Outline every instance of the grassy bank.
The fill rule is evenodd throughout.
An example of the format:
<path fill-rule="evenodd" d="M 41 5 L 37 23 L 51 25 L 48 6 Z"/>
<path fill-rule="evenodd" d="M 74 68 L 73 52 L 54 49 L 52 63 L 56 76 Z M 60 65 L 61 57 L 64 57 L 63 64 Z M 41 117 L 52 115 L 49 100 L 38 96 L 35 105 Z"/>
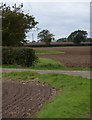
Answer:
<path fill-rule="evenodd" d="M 66 68 L 58 62 L 55 61 L 51 59 L 43 58 L 39 58 L 38 63 L 37 62 L 34 66 L 30 67 L 24 67 L 12 65 L 4 65 L 0 67 L 7 68 L 15 68 L 28 69 L 32 69 L 45 70 L 77 70 L 88 71 L 92 70 L 92 69 L 88 68 L 78 67 L 80 68 Z"/>
<path fill-rule="evenodd" d="M 53 97 L 51 101 L 50 99 L 50 102 L 44 105 L 43 106 L 41 110 L 41 111 L 38 112 L 36 116 L 38 118 L 88 118 L 90 113 L 90 80 L 86 78 L 83 78 L 79 76 L 64 75 L 60 74 L 52 74 L 54 73 L 44 74 L 45 75 L 41 74 L 41 75 L 37 73 L 31 72 L 14 72 L 10 73 L 3 73 L 3 77 L 12 78 L 12 79 L 28 81 L 32 80 L 37 81 L 44 82 L 48 84 L 48 85 L 53 87 L 59 89 L 59 93 L 54 96 Z"/>

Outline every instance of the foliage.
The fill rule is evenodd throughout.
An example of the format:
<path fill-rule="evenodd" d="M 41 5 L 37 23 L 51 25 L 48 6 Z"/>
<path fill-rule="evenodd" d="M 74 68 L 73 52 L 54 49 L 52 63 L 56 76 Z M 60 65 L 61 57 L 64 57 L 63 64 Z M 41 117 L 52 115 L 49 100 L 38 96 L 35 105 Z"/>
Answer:
<path fill-rule="evenodd" d="M 39 44 L 34 44 L 26 45 L 24 46 L 33 47 L 73 47 L 80 46 L 78 47 L 83 46 L 92 46 L 92 43 L 90 43 L 86 42 L 88 43 L 84 42 L 79 44 L 75 44 L 72 42 L 73 43 L 69 42 L 67 44 L 65 43 L 61 44 L 63 43 L 56 44 L 58 43 L 50 44 L 41 44 L 43 43 Z"/>
<path fill-rule="evenodd" d="M 35 39 L 34 41 L 33 39 L 32 43 L 36 43 Z"/>
<path fill-rule="evenodd" d="M 2 3 L 0 7 L 0 11 L 2 11 L 2 45 L 5 46 L 16 46 L 23 45 L 21 44 L 27 42 L 26 39 L 26 33 L 28 33 L 30 29 L 34 28 L 36 24 L 37 24 L 39 23 L 35 21 L 35 17 L 34 17 L 30 15 L 28 14 L 30 13 L 25 14 L 22 10 L 23 4 L 22 4 L 17 7 L 16 8 L 16 4 L 13 6 L 12 7 L 8 6 L 7 5 Z"/>
<path fill-rule="evenodd" d="M 38 32 L 38 37 L 40 40 L 38 41 L 45 42 L 47 45 L 50 44 L 51 41 L 55 39 L 54 38 L 53 36 L 55 35 L 51 34 L 50 34 L 49 30 L 42 30 L 39 34 Z"/>
<path fill-rule="evenodd" d="M 88 38 L 87 37 L 86 42 L 92 42 L 92 38 Z"/>
<path fill-rule="evenodd" d="M 27 48 L 21 48 L 23 47 L 20 48 L 16 47 L 18 48 L 14 47 L 16 48 L 12 47 L 3 47 L 2 50 L 2 64 L 10 65 L 8 64 L 13 65 L 18 65 L 28 67 L 33 65 L 33 63 L 37 61 L 37 58 L 33 49 Z"/>
<path fill-rule="evenodd" d="M 69 35 L 68 40 L 75 43 L 85 42 L 87 37 L 87 32 L 88 31 L 78 30 L 73 32 Z"/>
<path fill-rule="evenodd" d="M 67 42 L 67 38 L 61 38 L 56 41 L 57 42 Z"/>

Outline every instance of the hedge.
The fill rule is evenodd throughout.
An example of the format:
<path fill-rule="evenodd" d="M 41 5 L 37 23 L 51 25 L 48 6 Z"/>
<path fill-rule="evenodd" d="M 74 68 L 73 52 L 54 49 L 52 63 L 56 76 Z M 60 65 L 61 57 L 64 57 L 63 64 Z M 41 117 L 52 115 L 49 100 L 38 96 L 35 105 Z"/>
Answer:
<path fill-rule="evenodd" d="M 37 60 L 37 56 L 35 54 L 34 50 L 30 48 L 22 47 L 18 48 L 20 47 L 3 47 L 2 50 L 2 64 L 5 65 L 3 64 L 10 65 L 18 65 L 28 67 L 32 66 Z"/>
<path fill-rule="evenodd" d="M 23 46 L 30 47 L 61 47 L 74 46 L 92 46 L 92 42 L 91 44 L 86 44 L 88 43 L 84 44 L 80 43 L 82 44 L 55 44 L 45 45 L 47 44 L 39 45 L 25 45 Z"/>

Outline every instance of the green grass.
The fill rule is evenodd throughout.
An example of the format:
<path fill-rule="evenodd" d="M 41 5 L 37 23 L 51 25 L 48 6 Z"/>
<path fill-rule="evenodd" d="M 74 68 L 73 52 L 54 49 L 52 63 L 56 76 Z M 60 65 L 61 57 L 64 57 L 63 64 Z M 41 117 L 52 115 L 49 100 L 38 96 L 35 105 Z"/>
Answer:
<path fill-rule="evenodd" d="M 92 69 L 88 68 L 84 68 L 82 67 L 76 68 L 65 68 L 64 65 L 58 62 L 51 59 L 45 58 L 39 58 L 39 59 L 38 63 L 31 67 L 31 69 L 35 69 L 44 70 L 80 70 L 89 71 Z"/>
<path fill-rule="evenodd" d="M 48 85 L 53 87 L 59 89 L 59 90 L 58 94 L 54 95 L 52 99 L 48 102 L 50 103 L 45 103 L 42 108 L 41 111 L 38 112 L 36 116 L 38 118 L 87 118 L 89 117 L 90 109 L 90 79 L 79 77 L 81 76 L 75 76 L 59 74 L 50 73 L 48 74 L 41 74 L 41 75 L 37 73 L 33 72 L 13 72 L 9 73 L 3 73 L 3 77 L 12 78 L 12 79 L 28 81 L 31 80 L 43 82 L 47 83 Z"/>
<path fill-rule="evenodd" d="M 55 51 L 43 50 L 35 50 L 35 53 L 38 54 L 56 54 L 65 53 L 60 51 Z"/>
<path fill-rule="evenodd" d="M 75 68 L 66 68 L 61 64 L 58 62 L 51 59 L 43 58 L 39 58 L 38 63 L 37 62 L 34 66 L 30 67 L 24 67 L 12 65 L 4 65 L 0 66 L 0 67 L 7 68 L 14 68 L 27 69 L 33 69 L 46 70 L 71 70 L 69 71 L 74 70 L 88 71 L 92 70 L 92 69 L 88 68 L 83 67 L 85 68 L 81 67 L 77 68 L 73 67 Z"/>
<path fill-rule="evenodd" d="M 44 70 L 49 70 L 47 69 L 51 70 L 56 69 L 56 70 L 62 68 L 63 68 L 63 64 L 62 66 L 59 62 L 57 62 L 51 59 L 43 58 L 39 58 L 37 64 L 36 62 L 33 66 L 29 67 L 24 67 L 12 65 L 2 65 L 3 68 L 19 68 L 32 69 L 37 69 L 41 70 L 39 69 Z"/>
<path fill-rule="evenodd" d="M 61 63 L 55 61 L 51 59 L 43 58 L 39 58 L 38 64 L 37 62 L 32 68 L 32 69 L 36 69 L 49 70 L 47 69 L 51 70 L 56 69 L 57 70 L 63 68 L 64 68 L 64 66 L 60 64 Z"/>
<path fill-rule="evenodd" d="M 44 105 L 43 109 L 37 114 L 37 117 L 40 118 L 85 118 L 89 116 L 89 114 L 88 114 L 90 110 L 89 111 L 90 107 L 90 80 L 85 78 L 72 76 L 67 75 L 51 74 L 47 74 L 49 75 L 44 75 L 40 77 L 42 81 L 42 82 L 46 82 L 47 83 L 51 86 L 57 88 L 61 90 L 59 94 L 55 95 L 53 99 L 50 103 Z"/>
<path fill-rule="evenodd" d="M 25 72 L 16 72 L 6 73 L 2 73 L 2 77 L 11 78 L 12 80 L 12 78 L 17 80 L 21 80 L 28 81 L 36 79 L 37 76 L 38 78 L 38 73 L 32 72 L 25 71 L 27 72 L 23 71 Z"/>

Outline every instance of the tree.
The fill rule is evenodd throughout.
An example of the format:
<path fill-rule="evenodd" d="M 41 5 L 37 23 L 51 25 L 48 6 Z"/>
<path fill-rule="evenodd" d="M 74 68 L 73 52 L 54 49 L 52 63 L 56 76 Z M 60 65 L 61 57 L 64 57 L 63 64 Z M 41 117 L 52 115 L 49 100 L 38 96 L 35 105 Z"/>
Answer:
<path fill-rule="evenodd" d="M 56 41 L 57 42 L 67 42 L 67 38 L 61 38 Z"/>
<path fill-rule="evenodd" d="M 35 17 L 34 17 L 30 15 L 28 14 L 30 13 L 25 14 L 22 10 L 23 4 L 22 4 L 17 7 L 16 8 L 16 4 L 13 6 L 12 7 L 8 6 L 7 5 L 2 3 L 2 5 L 0 7 L 0 11 L 2 11 L 2 17 L 1 15 L 2 19 L 2 45 L 5 46 L 18 46 L 22 44 L 27 42 L 26 38 L 27 34 L 30 30 L 31 29 L 35 27 L 35 26 L 39 23 L 35 21 Z"/>
<path fill-rule="evenodd" d="M 50 30 L 42 30 L 39 34 L 38 32 L 38 37 L 39 41 L 44 42 L 47 44 L 50 44 L 51 41 L 55 39 L 54 38 L 53 36 L 55 36 L 48 31 Z"/>
<path fill-rule="evenodd" d="M 85 42 L 87 37 L 87 33 L 88 35 L 87 31 L 79 30 L 77 31 L 72 32 L 72 33 L 69 35 L 68 40 L 75 43 Z"/>
<path fill-rule="evenodd" d="M 87 37 L 86 42 L 92 42 L 92 38 L 88 38 Z"/>

